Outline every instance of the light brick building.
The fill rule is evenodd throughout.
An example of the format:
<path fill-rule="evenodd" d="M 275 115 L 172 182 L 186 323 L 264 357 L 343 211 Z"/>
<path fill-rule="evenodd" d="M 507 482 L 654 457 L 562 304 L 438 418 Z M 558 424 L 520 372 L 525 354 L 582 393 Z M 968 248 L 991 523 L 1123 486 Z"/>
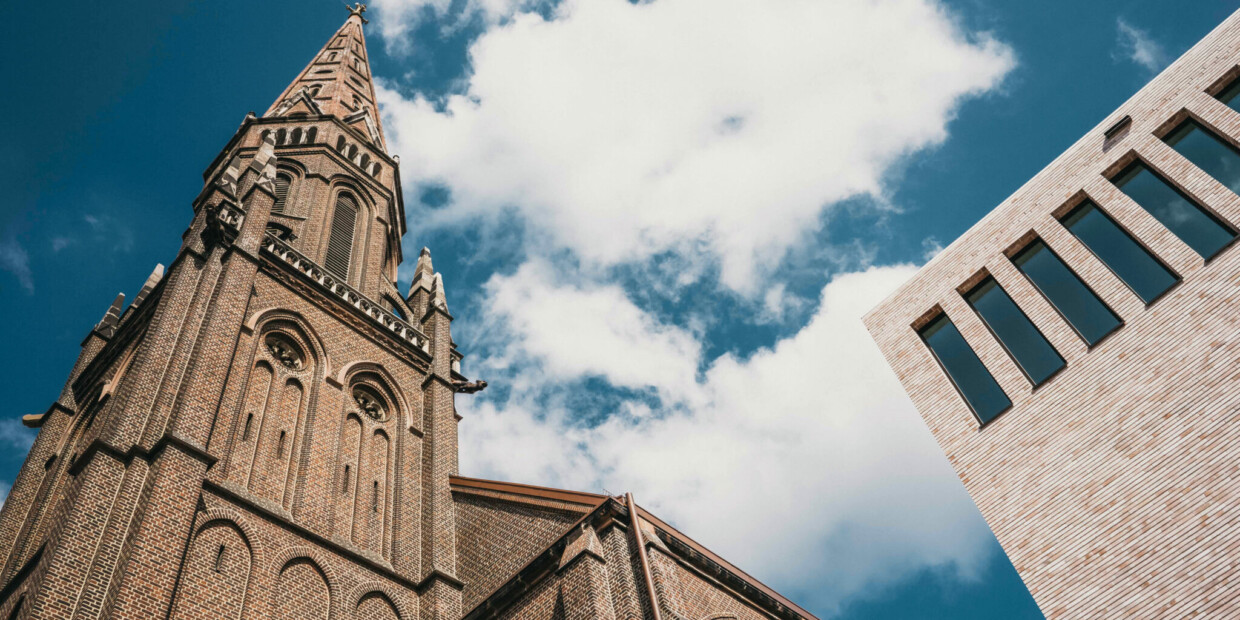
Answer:
<path fill-rule="evenodd" d="M 1240 225 L 1240 65 L 1240 14 L 1233 15 L 930 262 L 916 276 L 867 315 L 864 321 L 1044 613 L 1051 618 L 1240 617 L 1240 250 L 1234 242 Z"/>
<path fill-rule="evenodd" d="M 423 618 L 605 618 L 807 618 L 813 616 L 625 498 L 459 477 L 456 396 L 486 387 L 462 376 L 442 279 L 423 249 L 408 295 L 394 286 L 406 226 L 397 159 L 387 152 L 365 48 L 360 5 L 262 117 L 249 114 L 207 170 L 182 247 L 166 272 L 159 266 L 127 308 L 121 295 L 88 335 L 61 395 L 46 413 L 23 418 L 40 432 L 0 514 L 0 618 Z"/>

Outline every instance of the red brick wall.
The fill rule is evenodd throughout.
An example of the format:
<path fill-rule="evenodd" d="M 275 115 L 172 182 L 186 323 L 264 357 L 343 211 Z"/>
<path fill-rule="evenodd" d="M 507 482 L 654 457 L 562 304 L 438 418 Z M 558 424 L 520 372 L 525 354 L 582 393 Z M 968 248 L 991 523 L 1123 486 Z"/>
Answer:
<path fill-rule="evenodd" d="M 454 495 L 458 527 L 456 536 L 459 558 L 459 576 L 466 584 L 463 594 L 463 607 L 470 609 L 567 530 L 569 526 L 580 518 L 583 512 L 516 502 L 457 491 Z"/>

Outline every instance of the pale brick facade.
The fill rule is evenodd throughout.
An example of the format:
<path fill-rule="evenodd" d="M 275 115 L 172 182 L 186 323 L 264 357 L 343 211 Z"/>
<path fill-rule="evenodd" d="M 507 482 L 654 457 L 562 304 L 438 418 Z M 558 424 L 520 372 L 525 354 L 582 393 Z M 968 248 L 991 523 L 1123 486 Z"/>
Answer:
<path fill-rule="evenodd" d="M 864 317 L 866 325 L 1044 613 L 1052 618 L 1240 617 L 1240 363 L 1240 250 L 1234 243 L 1206 261 L 1108 179 L 1135 156 L 1232 227 L 1240 226 L 1240 198 L 1160 139 L 1174 125 L 1189 115 L 1231 144 L 1240 145 L 1240 115 L 1214 96 L 1240 73 L 1240 15 L 1236 13 L 920 270 L 915 277 Z M 1058 220 L 1084 198 L 1093 201 L 1177 274 L 1181 281 L 1148 306 Z M 1036 234 L 1124 321 L 1122 326 L 1090 348 L 1009 258 Z M 1035 389 L 961 293 L 987 273 L 994 278 L 1066 361 L 1066 367 Z M 981 426 L 916 330 L 944 311 L 1013 403 L 1008 410 Z M 1111 131 L 1127 115 L 1131 125 Z"/>
<path fill-rule="evenodd" d="M 0 618 L 423 618 L 803 618 L 812 616 L 629 501 L 619 498 L 458 477 L 456 396 L 486 387 L 462 376 L 442 279 L 423 250 L 407 296 L 394 286 L 406 226 L 397 159 L 388 154 L 376 108 L 359 7 L 262 117 L 249 114 L 208 170 L 181 248 L 166 273 L 159 267 L 128 308 L 120 296 L 87 337 L 62 394 L 46 413 L 23 418 L 40 432 L 0 514 Z"/>

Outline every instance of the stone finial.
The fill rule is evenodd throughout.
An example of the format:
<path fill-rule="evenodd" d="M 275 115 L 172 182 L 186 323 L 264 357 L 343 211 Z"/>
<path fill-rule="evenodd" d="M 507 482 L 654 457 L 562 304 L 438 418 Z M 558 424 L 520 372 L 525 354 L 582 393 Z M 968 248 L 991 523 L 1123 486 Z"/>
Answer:
<path fill-rule="evenodd" d="M 268 133 L 263 140 L 249 167 L 259 175 L 255 183 L 267 190 L 274 195 L 275 191 L 276 163 L 278 158 L 275 154 L 275 139 L 274 134 Z"/>
<path fill-rule="evenodd" d="M 141 305 L 146 298 L 163 277 L 165 268 L 162 264 L 157 264 L 152 272 L 145 281 L 140 291 L 131 304 L 135 308 Z"/>
<path fill-rule="evenodd" d="M 432 295 L 431 304 L 444 312 L 448 312 L 442 275 L 438 273 L 434 273 L 434 283 L 432 291 Z"/>
<path fill-rule="evenodd" d="M 429 248 L 423 247 L 419 255 L 409 293 L 410 297 L 419 287 L 431 292 L 434 285 L 434 271 Z"/>
<path fill-rule="evenodd" d="M 241 172 L 240 169 L 241 164 L 239 156 L 234 156 L 218 180 L 217 185 L 230 195 L 235 196 L 238 188 L 238 184 Z"/>
<path fill-rule="evenodd" d="M 118 293 L 111 305 L 99 323 L 95 326 L 95 330 L 106 338 L 110 338 L 114 334 L 124 307 L 125 295 L 122 293 Z"/>

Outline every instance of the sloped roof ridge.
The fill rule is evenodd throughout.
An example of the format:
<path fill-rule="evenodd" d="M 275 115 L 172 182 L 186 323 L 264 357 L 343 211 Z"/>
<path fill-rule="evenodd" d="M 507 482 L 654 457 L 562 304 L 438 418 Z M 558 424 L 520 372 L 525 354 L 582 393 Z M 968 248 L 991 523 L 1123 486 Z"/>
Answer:
<path fill-rule="evenodd" d="M 566 528 L 564 532 L 470 610 L 462 618 L 469 620 L 486 617 L 486 612 L 496 609 L 495 599 L 501 599 L 497 608 L 503 608 L 508 602 L 502 601 L 515 595 L 514 590 L 538 580 L 546 570 L 558 565 L 558 558 L 566 546 L 570 535 L 585 523 L 591 522 L 600 511 L 609 505 L 613 511 L 626 511 L 619 497 L 516 483 L 455 476 L 450 476 L 450 485 L 455 489 L 480 489 L 536 498 L 566 501 L 564 497 L 579 498 L 575 503 L 587 504 L 586 500 L 592 500 L 592 509 Z M 817 620 L 814 615 L 654 515 L 639 505 L 635 505 L 639 516 L 672 539 L 670 546 L 674 552 L 686 551 L 712 563 L 754 589 L 757 593 L 803 618 Z M 547 565 L 540 570 L 539 564 Z"/>
<path fill-rule="evenodd" d="M 564 502 L 593 508 L 605 501 L 610 496 L 594 493 L 573 491 L 540 486 L 459 476 L 449 476 L 450 487 L 454 490 L 469 490 L 478 489 L 525 497 Z"/>

